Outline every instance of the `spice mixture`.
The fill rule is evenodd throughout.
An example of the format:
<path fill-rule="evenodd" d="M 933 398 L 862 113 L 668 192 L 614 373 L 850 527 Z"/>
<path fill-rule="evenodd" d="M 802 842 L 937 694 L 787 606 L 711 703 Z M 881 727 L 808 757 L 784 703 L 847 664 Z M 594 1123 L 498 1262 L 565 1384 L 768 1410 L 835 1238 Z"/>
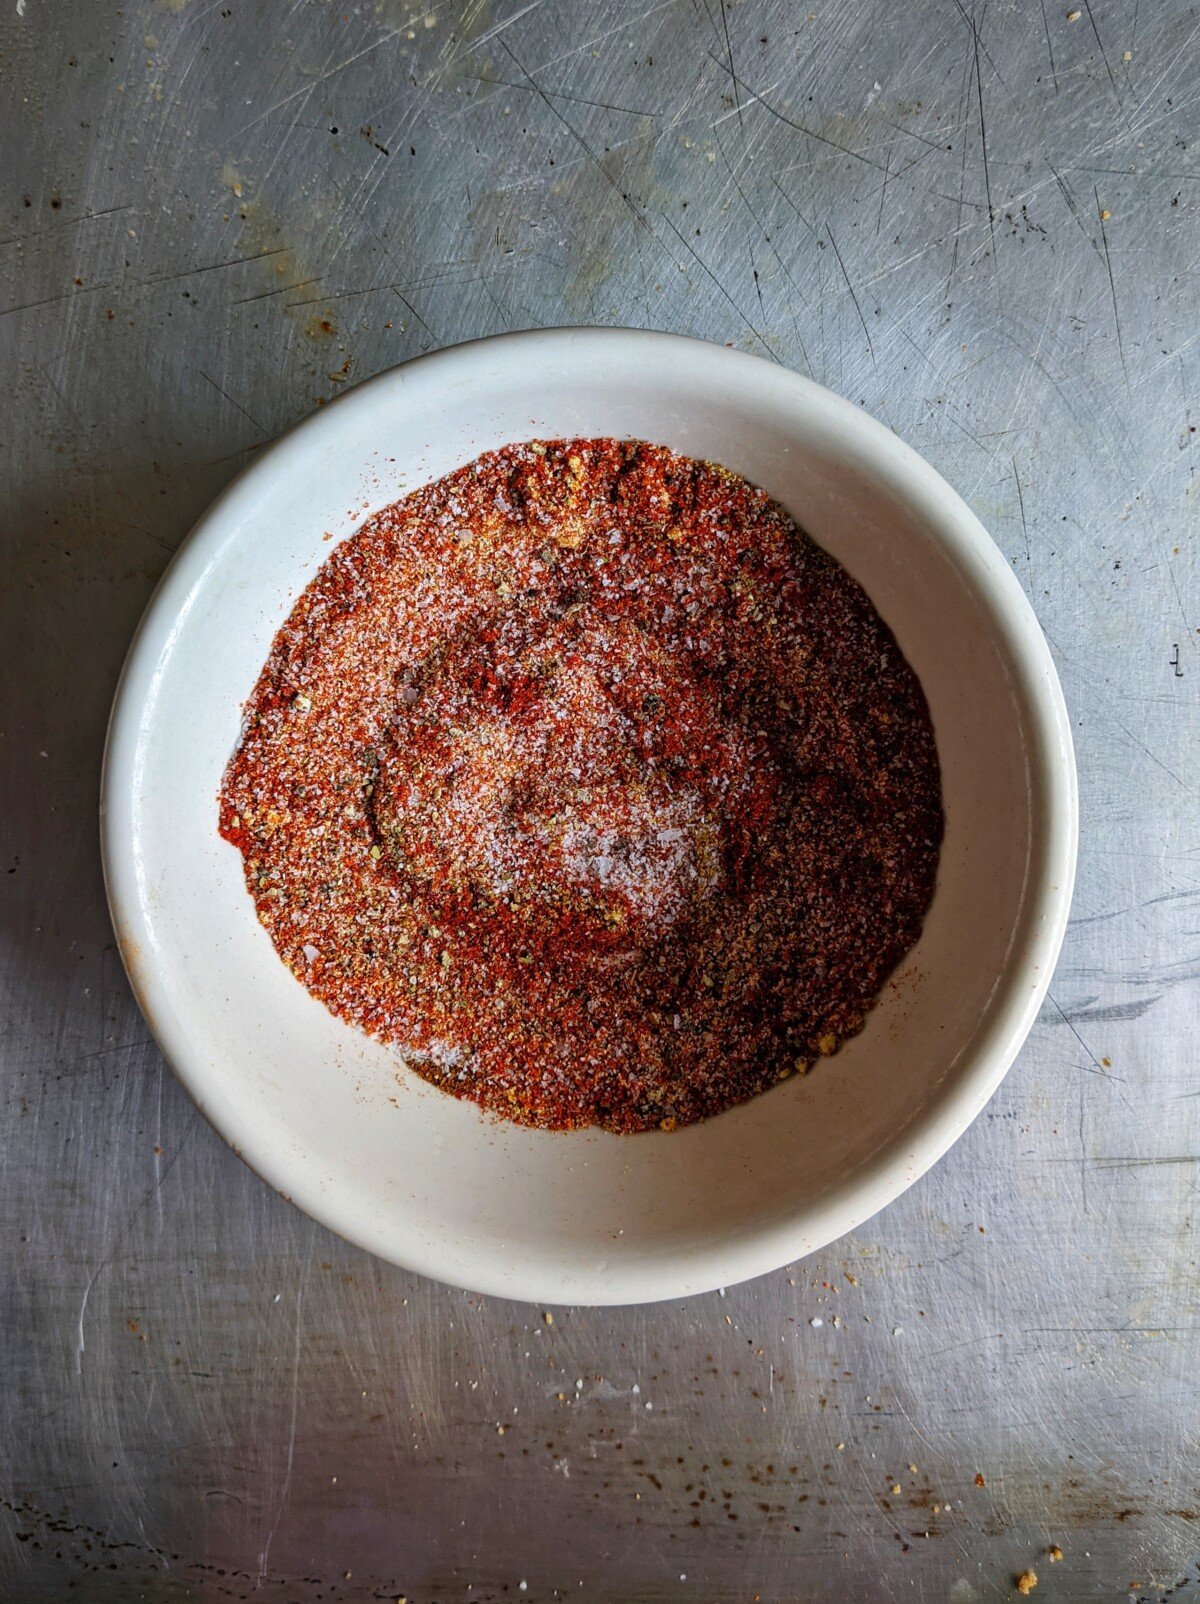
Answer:
<path fill-rule="evenodd" d="M 254 692 L 221 795 L 220 832 L 243 853 L 248 888 L 277 951 L 299 980 L 335 1014 L 391 1044 L 429 1081 L 519 1122 L 549 1128 L 668 1129 L 718 1113 L 811 1064 L 856 1031 L 889 972 L 918 936 L 933 888 L 942 829 L 938 760 L 921 686 L 862 589 L 763 493 L 732 472 L 639 441 L 583 440 L 520 443 L 488 454 L 376 515 L 333 552 L 281 628 Z"/>

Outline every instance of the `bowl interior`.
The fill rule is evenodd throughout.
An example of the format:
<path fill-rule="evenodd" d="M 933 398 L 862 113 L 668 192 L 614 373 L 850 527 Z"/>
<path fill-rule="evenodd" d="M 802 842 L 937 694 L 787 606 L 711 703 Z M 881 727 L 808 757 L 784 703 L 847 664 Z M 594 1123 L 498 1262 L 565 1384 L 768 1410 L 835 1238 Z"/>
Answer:
<path fill-rule="evenodd" d="M 139 999 L 170 1060 L 220 1131 L 275 1185 L 333 1228 L 399 1263 L 477 1289 L 563 1301 L 633 1301 L 697 1291 L 776 1266 L 858 1224 L 929 1166 L 986 1101 L 1019 1045 L 1046 987 L 1065 919 L 1073 855 L 1073 771 L 1058 685 L 1032 615 L 996 548 L 935 473 L 858 409 L 764 362 L 672 337 L 576 330 L 487 341 L 414 363 L 363 386 L 273 446 L 210 510 L 168 573 L 143 622 L 119 693 L 106 767 L 104 841 L 113 915 Z M 293 599 L 340 539 L 369 512 L 488 449 L 516 439 L 574 434 L 637 436 L 733 467 L 766 489 L 864 585 L 921 678 L 932 712 L 943 771 L 947 826 L 937 890 L 924 933 L 857 1039 L 807 1078 L 789 1081 L 738 1110 L 682 1131 L 620 1139 L 603 1133 L 547 1134 L 502 1125 L 427 1086 L 386 1051 L 330 1017 L 281 966 L 244 890 L 239 855 L 216 835 L 216 796 L 248 693 Z"/>

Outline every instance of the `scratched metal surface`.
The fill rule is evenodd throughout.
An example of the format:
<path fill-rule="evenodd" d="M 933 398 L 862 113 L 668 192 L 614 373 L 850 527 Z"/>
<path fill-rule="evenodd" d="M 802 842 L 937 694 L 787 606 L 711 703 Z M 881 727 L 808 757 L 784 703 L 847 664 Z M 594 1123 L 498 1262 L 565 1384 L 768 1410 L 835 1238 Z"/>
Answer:
<path fill-rule="evenodd" d="M 924 0 L 901 6 L 767 0 L 499 3 L 8 0 L 0 27 L 4 170 L 0 292 L 4 475 L 3 1221 L 0 1592 L 5 1600 L 705 1599 L 997 1600 L 1032 1566 L 1043 1598 L 1200 1597 L 1196 1215 L 1198 1196 L 1197 511 L 1200 9 L 1171 0 L 1020 0 Z M 123 652 L 151 587 L 194 517 L 261 444 L 348 383 L 447 342 L 517 327 L 576 321 L 679 329 L 767 354 L 860 401 L 924 453 L 966 496 L 1001 544 L 1051 638 L 1079 742 L 1083 832 L 1078 898 L 1051 1002 L 988 1114 L 905 1199 L 821 1257 L 716 1297 L 629 1311 L 538 1310 L 466 1296 L 380 1265 L 299 1216 L 248 1172 L 198 1118 L 146 1036 L 114 951 L 96 860 L 97 771 L 105 718 Z"/>

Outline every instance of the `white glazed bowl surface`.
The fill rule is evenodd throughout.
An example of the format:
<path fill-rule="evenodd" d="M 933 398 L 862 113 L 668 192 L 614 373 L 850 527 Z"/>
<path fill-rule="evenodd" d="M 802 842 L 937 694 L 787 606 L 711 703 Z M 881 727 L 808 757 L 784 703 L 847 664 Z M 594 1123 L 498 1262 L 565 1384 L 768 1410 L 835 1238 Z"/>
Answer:
<path fill-rule="evenodd" d="M 216 501 L 180 549 L 141 622 L 117 695 L 104 770 L 102 839 L 112 915 L 135 993 L 167 1058 L 216 1129 L 274 1186 L 332 1229 L 395 1263 L 471 1289 L 543 1302 L 646 1302 L 730 1284 L 808 1254 L 867 1219 L 921 1175 L 980 1112 L 1015 1056 L 1043 1000 L 1066 925 L 1076 846 L 1075 777 L 1066 712 L 1048 650 L 1029 605 L 999 551 L 964 503 L 922 459 L 854 405 L 768 362 L 677 336 L 614 330 L 560 330 L 496 337 L 428 356 L 365 383 L 270 446 Z M 247 698 L 280 623 L 333 546 L 371 511 L 505 442 L 574 435 L 639 437 L 730 466 L 767 490 L 863 584 L 923 682 L 941 756 L 947 825 L 938 883 L 924 932 L 857 1038 L 817 1069 L 713 1120 L 668 1134 L 544 1133 L 501 1124 L 399 1069 L 394 1054 L 331 1017 L 281 965 L 245 891 L 240 856 L 216 835 L 217 792 Z"/>

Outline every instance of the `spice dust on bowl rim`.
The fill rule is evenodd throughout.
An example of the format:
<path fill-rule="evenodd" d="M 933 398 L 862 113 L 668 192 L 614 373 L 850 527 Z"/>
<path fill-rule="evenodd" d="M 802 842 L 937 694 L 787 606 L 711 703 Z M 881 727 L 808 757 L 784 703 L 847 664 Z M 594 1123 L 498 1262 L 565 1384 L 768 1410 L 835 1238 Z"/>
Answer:
<path fill-rule="evenodd" d="M 670 1298 L 733 1283 L 797 1259 L 860 1224 L 924 1173 L 981 1110 L 1014 1058 L 1045 995 L 1067 921 L 1077 838 L 1075 778 L 1067 717 L 1047 647 L 1022 591 L 981 524 L 929 465 L 854 405 L 767 361 L 677 336 L 618 330 L 559 330 L 493 337 L 419 359 L 360 386 L 270 446 L 219 498 L 180 548 L 141 621 L 116 696 L 102 782 L 102 846 L 113 922 L 136 996 L 167 1058 L 213 1126 L 275 1187 L 328 1227 L 397 1264 L 473 1290 L 547 1302 L 613 1304 Z M 215 831 L 215 804 L 249 695 L 278 630 L 332 548 L 373 513 L 490 450 L 529 439 L 641 439 L 733 470 L 761 488 L 863 586 L 923 686 L 941 762 L 945 830 L 936 888 L 920 938 L 891 978 L 862 1031 L 814 1075 L 786 1080 L 737 1108 L 685 1128 L 622 1137 L 597 1129 L 551 1132 L 502 1122 L 420 1080 L 388 1048 L 333 1017 L 280 963 L 243 883 L 241 858 Z"/>

